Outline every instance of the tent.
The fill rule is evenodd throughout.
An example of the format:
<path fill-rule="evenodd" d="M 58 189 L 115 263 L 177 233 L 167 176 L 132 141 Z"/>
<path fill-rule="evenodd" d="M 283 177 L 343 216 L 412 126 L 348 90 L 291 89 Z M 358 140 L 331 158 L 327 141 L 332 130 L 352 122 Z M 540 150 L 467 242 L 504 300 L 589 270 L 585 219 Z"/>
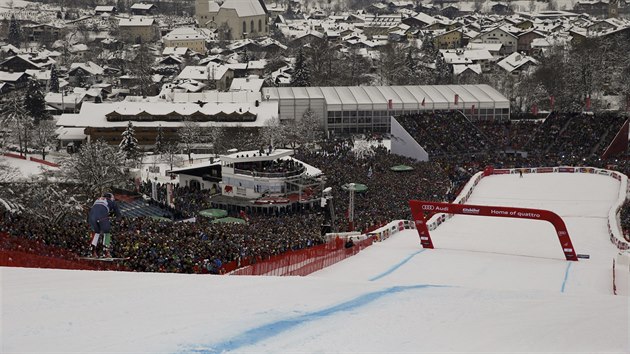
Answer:
<path fill-rule="evenodd" d="M 342 189 L 348 191 L 352 188 L 351 185 L 353 184 L 354 186 L 354 191 L 359 193 L 367 191 L 368 187 L 364 184 L 356 183 L 349 183 L 347 184 L 342 185 Z"/>
<path fill-rule="evenodd" d="M 199 215 L 207 217 L 216 219 L 226 217 L 228 214 L 226 210 L 220 209 L 207 209 L 199 211 Z"/>

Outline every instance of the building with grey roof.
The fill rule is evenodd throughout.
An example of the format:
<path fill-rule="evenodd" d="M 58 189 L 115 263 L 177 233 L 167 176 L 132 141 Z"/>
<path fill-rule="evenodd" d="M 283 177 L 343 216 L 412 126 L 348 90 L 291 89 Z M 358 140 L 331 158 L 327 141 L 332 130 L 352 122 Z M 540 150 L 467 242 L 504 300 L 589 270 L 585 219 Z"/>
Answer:
<path fill-rule="evenodd" d="M 425 86 L 373 86 L 327 87 L 273 87 L 263 88 L 263 99 L 278 102 L 278 116 L 280 120 L 291 120 L 300 119 L 303 115 L 309 109 L 322 119 L 322 127 L 328 131 L 344 133 L 385 132 L 390 131 L 390 117 L 405 114 L 410 114 L 428 111 L 462 111 L 470 120 L 508 120 L 510 113 L 509 100 L 495 89 L 487 85 L 429 85 Z"/>

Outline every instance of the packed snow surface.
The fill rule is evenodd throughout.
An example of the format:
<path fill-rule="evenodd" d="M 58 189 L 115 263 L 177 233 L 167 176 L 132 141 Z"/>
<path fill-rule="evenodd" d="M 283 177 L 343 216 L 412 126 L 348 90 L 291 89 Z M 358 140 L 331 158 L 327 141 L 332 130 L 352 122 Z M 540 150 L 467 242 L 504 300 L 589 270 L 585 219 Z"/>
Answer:
<path fill-rule="evenodd" d="M 225 352 L 276 353 L 456 352 L 535 353 L 629 353 L 629 298 L 612 294 L 611 265 L 617 252 L 606 236 L 606 215 L 618 193 L 619 182 L 606 176 L 574 174 L 515 175 L 484 177 L 468 203 L 550 209 L 564 218 L 577 253 L 591 255 L 577 262 L 566 261 L 551 225 L 545 222 L 457 215 L 432 233 L 436 249 L 422 250 L 416 231 L 407 230 L 368 248 L 352 258 L 306 277 L 250 277 L 1 268 L 2 353 L 221 353 Z"/>

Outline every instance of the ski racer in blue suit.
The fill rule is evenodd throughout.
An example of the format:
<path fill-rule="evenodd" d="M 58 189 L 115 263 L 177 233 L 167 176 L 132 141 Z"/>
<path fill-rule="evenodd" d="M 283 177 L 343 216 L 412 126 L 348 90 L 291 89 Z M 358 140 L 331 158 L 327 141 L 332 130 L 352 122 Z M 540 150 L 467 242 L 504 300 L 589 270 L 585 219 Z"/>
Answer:
<path fill-rule="evenodd" d="M 114 199 L 114 195 L 111 193 L 105 193 L 101 198 L 96 199 L 90 210 L 88 220 L 93 233 L 92 232 L 91 250 L 92 256 L 97 257 L 97 249 L 100 237 L 103 236 L 103 244 L 105 257 L 111 257 L 110 249 L 111 237 L 111 232 L 110 213 L 114 212 L 119 221 L 121 217 L 121 213 Z"/>

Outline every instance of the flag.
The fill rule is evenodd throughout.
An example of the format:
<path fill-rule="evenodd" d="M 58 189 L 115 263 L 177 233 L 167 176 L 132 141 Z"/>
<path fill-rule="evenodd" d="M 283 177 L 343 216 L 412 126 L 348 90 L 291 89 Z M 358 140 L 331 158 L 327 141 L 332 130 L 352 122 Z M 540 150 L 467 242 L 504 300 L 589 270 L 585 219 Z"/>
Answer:
<path fill-rule="evenodd" d="M 534 103 L 532 107 L 532 112 L 534 116 L 537 116 L 538 112 L 537 104 Z"/>
<path fill-rule="evenodd" d="M 393 109 L 393 101 L 394 100 L 390 99 L 388 101 L 388 109 Z"/>
<path fill-rule="evenodd" d="M 590 111 L 591 109 L 591 98 L 589 94 L 588 98 L 587 96 L 585 101 L 586 111 Z"/>
<path fill-rule="evenodd" d="M 424 108 L 425 104 L 425 99 L 424 97 L 421 103 L 421 107 L 422 105 Z"/>
<path fill-rule="evenodd" d="M 459 95 L 457 94 L 455 94 L 454 99 L 454 104 L 457 105 L 458 105 L 459 97 Z"/>
<path fill-rule="evenodd" d="M 550 103 L 551 111 L 553 111 L 554 110 L 555 98 L 552 94 L 550 97 Z"/>

